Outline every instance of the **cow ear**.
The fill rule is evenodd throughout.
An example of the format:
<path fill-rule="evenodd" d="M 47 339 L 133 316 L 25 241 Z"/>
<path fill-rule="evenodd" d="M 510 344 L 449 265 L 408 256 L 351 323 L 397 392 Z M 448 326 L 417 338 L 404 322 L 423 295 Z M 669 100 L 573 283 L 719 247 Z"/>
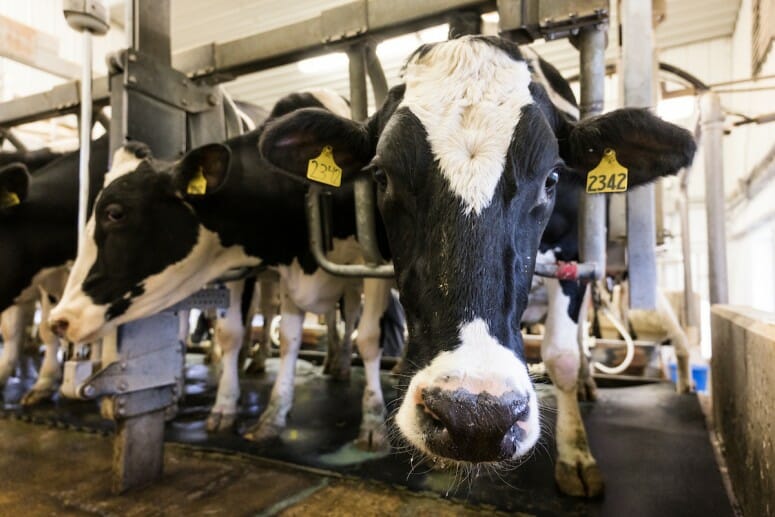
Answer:
<path fill-rule="evenodd" d="M 686 130 L 658 118 L 645 109 L 626 108 L 580 121 L 571 128 L 564 146 L 561 140 L 565 162 L 585 178 L 587 173 L 599 165 L 607 150 L 613 150 L 617 161 L 628 170 L 628 186 L 634 187 L 648 183 L 664 176 L 675 174 L 681 169 L 691 164 L 696 148 L 696 144 L 691 134 Z"/>
<path fill-rule="evenodd" d="M 262 157 L 275 166 L 299 178 L 316 179 L 311 162 L 317 160 L 331 166 L 333 170 L 339 169 L 341 178 L 346 181 L 354 176 L 371 160 L 373 153 L 369 144 L 368 132 L 366 126 L 319 108 L 305 108 L 293 111 L 266 124 L 258 144 Z M 321 181 L 329 184 L 325 174 L 321 174 Z"/>
<path fill-rule="evenodd" d="M 0 169 L 0 210 L 4 210 L 9 209 L 20 204 L 26 199 L 28 191 L 30 176 L 25 165 L 21 163 L 12 163 Z"/>
<path fill-rule="evenodd" d="M 223 144 L 208 144 L 188 152 L 173 168 L 173 178 L 176 189 L 185 197 L 200 198 L 217 192 L 225 182 L 228 176 L 231 158 L 231 149 Z"/>

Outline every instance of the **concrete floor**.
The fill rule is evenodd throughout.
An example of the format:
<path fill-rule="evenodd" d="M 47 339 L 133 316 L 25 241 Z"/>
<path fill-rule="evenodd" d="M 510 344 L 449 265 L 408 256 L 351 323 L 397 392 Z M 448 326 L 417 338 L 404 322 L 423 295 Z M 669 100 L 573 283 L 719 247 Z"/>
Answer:
<path fill-rule="evenodd" d="M 377 482 L 352 479 L 286 467 L 260 459 L 202 451 L 170 443 L 166 444 L 164 482 L 120 496 L 113 495 L 110 491 L 113 437 L 52 428 L 4 418 L 0 422 L 0 515 L 44 516 L 48 515 L 89 516 L 95 515 L 150 516 L 173 515 L 202 515 L 373 516 L 429 515 L 440 516 L 495 515 L 494 510 L 486 507 L 475 508 L 429 495 L 398 489 Z"/>

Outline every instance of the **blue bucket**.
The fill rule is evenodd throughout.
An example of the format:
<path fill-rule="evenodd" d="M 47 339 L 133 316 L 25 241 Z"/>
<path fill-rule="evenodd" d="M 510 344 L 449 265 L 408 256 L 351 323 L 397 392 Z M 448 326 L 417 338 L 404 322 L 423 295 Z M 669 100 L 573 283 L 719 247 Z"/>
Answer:
<path fill-rule="evenodd" d="M 708 366 L 703 364 L 691 364 L 691 374 L 696 391 L 700 393 L 707 393 Z M 669 372 L 670 378 L 673 383 L 677 383 L 677 364 L 671 362 L 669 365 Z"/>

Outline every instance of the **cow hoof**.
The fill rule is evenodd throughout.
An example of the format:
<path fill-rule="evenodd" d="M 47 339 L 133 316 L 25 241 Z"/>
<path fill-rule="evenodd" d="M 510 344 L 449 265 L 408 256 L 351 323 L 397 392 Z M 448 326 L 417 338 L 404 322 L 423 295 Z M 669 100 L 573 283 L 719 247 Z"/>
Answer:
<path fill-rule="evenodd" d="M 49 401 L 55 394 L 58 389 L 54 386 L 50 386 L 46 387 L 39 387 L 41 388 L 34 387 L 23 396 L 20 402 L 22 406 L 28 407 L 37 405 L 43 402 Z"/>
<path fill-rule="evenodd" d="M 328 362 L 324 362 L 322 373 L 331 377 L 332 380 L 337 381 L 349 381 L 350 377 L 351 367 L 350 363 L 339 365 L 332 364 Z"/>
<path fill-rule="evenodd" d="M 679 378 L 679 382 L 676 385 L 676 389 L 677 393 L 681 394 L 685 394 L 693 392 L 691 382 L 687 381 L 681 381 Z"/>
<path fill-rule="evenodd" d="M 369 452 L 389 452 L 391 448 L 386 432 L 382 429 L 374 429 L 364 430 L 362 429 L 354 443 L 358 449 Z"/>
<path fill-rule="evenodd" d="M 244 373 L 249 374 L 256 374 L 265 373 L 266 369 L 265 361 L 261 360 L 261 361 L 251 358 L 244 369 Z"/>
<path fill-rule="evenodd" d="M 249 429 L 243 436 L 245 439 L 256 442 L 271 440 L 279 437 L 285 427 L 268 422 L 260 422 Z"/>
<path fill-rule="evenodd" d="M 601 496 L 604 490 L 604 485 L 601 473 L 598 467 L 595 463 L 587 464 L 577 463 L 573 464 L 558 461 L 555 470 L 555 479 L 561 492 L 571 496 L 593 498 Z"/>
<path fill-rule="evenodd" d="M 211 411 L 211 412 L 207 419 L 206 428 L 208 432 L 218 432 L 228 430 L 232 428 L 236 419 L 236 414 L 218 411 Z"/>
<path fill-rule="evenodd" d="M 12 368 L 8 368 L 4 366 L 0 366 L 0 387 L 5 386 L 13 371 L 13 369 Z"/>

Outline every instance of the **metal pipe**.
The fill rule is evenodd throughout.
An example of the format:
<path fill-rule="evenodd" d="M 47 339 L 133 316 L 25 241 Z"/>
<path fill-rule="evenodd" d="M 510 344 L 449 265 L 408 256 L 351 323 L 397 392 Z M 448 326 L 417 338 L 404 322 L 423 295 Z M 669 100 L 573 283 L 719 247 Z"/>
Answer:
<path fill-rule="evenodd" d="M 375 44 L 372 40 L 365 44 L 365 59 L 366 67 L 374 96 L 375 106 L 381 106 L 387 97 L 389 89 L 386 77 L 380 61 L 376 53 Z"/>
<path fill-rule="evenodd" d="M 582 29 L 578 39 L 581 75 L 580 82 L 580 112 L 582 119 L 602 113 L 604 103 L 606 26 L 602 24 Z M 606 252 L 606 201 L 604 195 L 592 195 L 581 192 L 581 215 L 579 232 L 581 245 L 580 250 L 581 260 L 596 265 L 595 278 L 599 280 L 605 274 Z"/>
<path fill-rule="evenodd" d="M 389 278 L 394 277 L 394 270 L 392 264 L 385 264 L 377 266 L 359 265 L 348 265 L 336 264 L 328 260 L 323 250 L 323 240 L 321 227 L 320 204 L 320 186 L 311 185 L 307 194 L 305 203 L 308 223 L 310 249 L 319 265 L 328 273 L 339 276 L 364 277 Z"/>
<path fill-rule="evenodd" d="M 630 308 L 655 310 L 657 302 L 656 233 L 655 208 L 655 189 L 653 183 L 627 193 L 627 251 L 630 286 Z M 652 13 L 652 3 L 639 0 L 623 0 L 620 5 L 620 17 L 622 28 L 622 73 L 624 88 L 624 105 L 630 107 L 651 107 L 653 103 L 653 83 L 655 63 L 655 52 Z"/>
<path fill-rule="evenodd" d="M 349 63 L 349 79 L 351 110 L 352 119 L 356 121 L 364 121 L 367 117 L 368 108 L 367 103 L 366 72 L 365 68 L 366 64 L 364 45 L 357 44 L 350 47 L 347 52 Z"/>
<path fill-rule="evenodd" d="M 376 199 L 373 182 L 370 177 L 364 176 L 356 179 L 353 183 L 355 198 L 355 208 L 357 235 L 358 241 L 362 249 L 367 265 L 373 266 L 385 262 L 379 251 L 376 234 Z M 348 49 L 350 90 L 352 118 L 357 121 L 364 121 L 367 117 L 366 61 L 365 45 L 357 44 Z"/>
<path fill-rule="evenodd" d="M 448 32 L 448 39 L 455 39 L 465 35 L 469 35 L 480 34 L 482 22 L 480 12 L 475 11 L 458 11 L 449 15 L 448 20 L 449 29 Z"/>
<path fill-rule="evenodd" d="M 82 30 L 82 36 L 83 48 L 81 76 L 81 96 L 79 125 L 80 131 L 79 176 L 79 194 L 78 231 L 79 239 L 78 244 L 79 254 L 84 241 L 84 235 L 87 218 L 87 214 L 89 190 L 89 171 L 92 119 L 92 33 L 88 30 Z"/>
<path fill-rule="evenodd" d="M 0 143 L 2 143 L 2 139 L 6 139 L 20 152 L 24 152 L 28 150 L 26 146 L 16 137 L 10 129 L 0 128 Z"/>
<path fill-rule="evenodd" d="M 537 263 L 535 267 L 534 274 L 538 276 L 552 278 L 557 278 L 561 280 L 593 280 L 597 278 L 599 269 L 595 263 L 587 263 L 565 262 L 559 261 L 553 264 Z"/>
<path fill-rule="evenodd" d="M 690 169 L 685 169 L 682 174 L 678 204 L 681 229 L 681 243 L 683 259 L 684 293 L 684 313 L 686 325 L 690 326 L 699 327 L 699 322 L 695 320 L 697 313 L 695 305 L 692 267 L 691 258 L 691 247 L 689 213 L 688 178 Z"/>
<path fill-rule="evenodd" d="M 705 183 L 709 276 L 709 296 L 711 304 L 723 304 L 728 302 L 728 286 L 725 224 L 726 220 L 723 160 L 723 116 L 719 96 L 713 92 L 706 92 L 701 97 L 702 146 L 704 155 L 705 175 Z"/>

